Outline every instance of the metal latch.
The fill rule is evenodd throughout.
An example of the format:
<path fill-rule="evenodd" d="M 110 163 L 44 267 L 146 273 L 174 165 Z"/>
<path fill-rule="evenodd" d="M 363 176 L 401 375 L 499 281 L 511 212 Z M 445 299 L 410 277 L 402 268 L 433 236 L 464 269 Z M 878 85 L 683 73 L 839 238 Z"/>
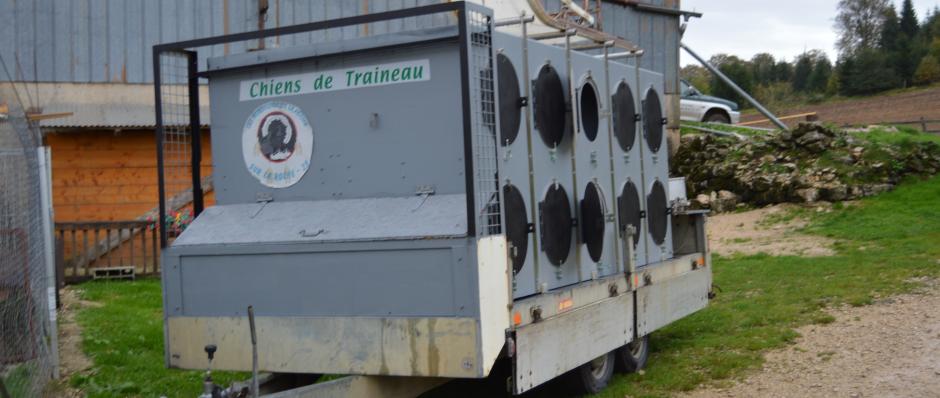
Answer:
<path fill-rule="evenodd" d="M 433 185 L 418 185 L 416 188 L 415 194 L 422 198 L 421 202 L 411 211 L 414 212 L 421 208 L 427 200 L 429 196 L 433 195 L 435 193 L 435 189 Z"/>

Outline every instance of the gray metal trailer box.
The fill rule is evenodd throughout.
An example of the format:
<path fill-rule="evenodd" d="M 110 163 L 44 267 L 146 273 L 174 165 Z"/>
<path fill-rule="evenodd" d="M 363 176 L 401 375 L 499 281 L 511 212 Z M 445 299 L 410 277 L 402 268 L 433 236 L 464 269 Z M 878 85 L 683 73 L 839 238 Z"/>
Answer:
<path fill-rule="evenodd" d="M 323 44 L 307 48 L 211 59 L 208 73 L 212 103 L 214 176 L 217 205 L 206 210 L 163 254 L 168 364 L 173 367 L 198 368 L 205 366 L 204 345 L 211 341 L 222 344 L 213 365 L 220 369 L 247 370 L 250 362 L 245 309 L 251 304 L 258 315 L 260 367 L 264 371 L 458 377 L 484 377 L 506 339 L 509 280 L 498 212 L 487 210 L 499 205 L 495 189 L 495 134 L 493 109 L 484 107 L 486 99 L 492 101 L 493 79 L 487 75 L 491 48 L 469 42 L 489 33 L 487 25 L 468 25 L 475 36 L 459 35 L 456 26 Z M 300 60 L 273 64 L 280 56 Z M 464 46 L 472 61 L 461 60 Z"/>

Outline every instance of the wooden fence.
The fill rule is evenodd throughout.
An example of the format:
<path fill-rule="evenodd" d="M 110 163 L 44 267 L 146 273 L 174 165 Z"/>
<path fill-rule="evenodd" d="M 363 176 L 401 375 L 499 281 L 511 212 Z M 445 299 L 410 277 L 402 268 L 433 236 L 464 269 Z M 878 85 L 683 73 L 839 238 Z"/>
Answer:
<path fill-rule="evenodd" d="M 159 273 L 159 233 L 154 222 L 144 221 L 117 221 L 115 222 L 64 222 L 55 224 L 56 235 L 61 249 L 60 271 L 64 282 L 71 283 L 91 279 L 94 268 L 117 267 L 134 267 L 136 276 L 154 275 Z"/>

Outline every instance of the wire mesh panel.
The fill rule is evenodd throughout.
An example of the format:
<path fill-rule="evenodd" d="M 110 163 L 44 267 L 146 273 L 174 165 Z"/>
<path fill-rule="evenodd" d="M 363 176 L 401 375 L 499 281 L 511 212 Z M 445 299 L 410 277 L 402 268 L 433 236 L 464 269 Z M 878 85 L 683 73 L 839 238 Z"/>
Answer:
<path fill-rule="evenodd" d="M 201 156 L 199 111 L 198 106 L 198 80 L 195 76 L 196 68 L 196 54 L 188 51 L 168 51 L 155 54 L 155 84 L 159 89 L 156 94 L 157 110 L 156 114 L 160 201 L 159 221 L 161 236 L 161 246 L 166 246 L 168 235 L 172 229 L 167 225 L 175 222 L 167 216 L 183 209 L 193 208 L 196 215 L 202 210 L 202 187 L 205 182 L 201 179 L 199 165 Z"/>
<path fill-rule="evenodd" d="M 47 243 L 43 212 L 49 209 L 42 209 L 40 173 L 45 173 L 40 166 L 37 135 L 22 117 L 0 118 L 0 381 L 12 397 L 28 397 L 41 396 L 54 374 L 56 363 L 54 351 L 55 325 L 51 316 L 47 293 L 51 277 L 47 263 Z"/>
<path fill-rule="evenodd" d="M 477 10 L 468 9 L 466 17 L 467 31 L 469 43 L 468 53 L 469 63 L 469 95 L 473 153 L 474 192 L 478 215 L 476 222 L 480 236 L 497 234 L 501 233 L 501 209 L 499 195 L 499 186 L 497 166 L 496 107 L 491 29 L 492 17 Z"/>

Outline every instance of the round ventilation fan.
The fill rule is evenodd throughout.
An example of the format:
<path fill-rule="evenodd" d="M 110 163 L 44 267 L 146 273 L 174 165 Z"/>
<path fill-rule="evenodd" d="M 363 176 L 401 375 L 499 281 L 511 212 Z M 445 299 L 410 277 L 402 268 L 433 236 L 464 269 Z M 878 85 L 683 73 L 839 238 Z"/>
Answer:
<path fill-rule="evenodd" d="M 650 89 L 647 93 L 644 103 L 644 125 L 646 132 L 646 138 L 649 148 L 653 153 L 657 153 L 661 147 L 663 139 L 663 116 L 662 109 L 658 93 L 654 89 Z"/>
<path fill-rule="evenodd" d="M 513 184 L 508 184 L 503 187 L 503 198 L 505 210 L 506 236 L 510 246 L 509 251 L 509 256 L 512 263 L 514 274 L 519 272 L 523 268 L 527 254 L 529 234 L 529 226 L 524 199 L 520 191 Z"/>
<path fill-rule="evenodd" d="M 636 186 L 631 180 L 625 183 L 620 196 L 618 199 L 618 204 L 619 220 L 621 229 L 625 230 L 627 226 L 633 226 L 636 232 L 633 236 L 634 245 L 639 244 L 641 226 L 640 223 L 642 217 L 639 192 Z"/>
<path fill-rule="evenodd" d="M 583 85 L 580 91 L 580 104 L 579 104 L 581 124 L 583 130 L 588 140 L 593 142 L 597 137 L 599 125 L 599 103 L 594 84 L 590 82 Z"/>
<path fill-rule="evenodd" d="M 542 248 L 548 259 L 553 265 L 560 266 L 567 260 L 572 240 L 573 225 L 569 199 L 566 190 L 558 184 L 553 184 L 547 192 L 543 200 L 540 204 L 540 215 Z"/>
<path fill-rule="evenodd" d="M 499 113 L 500 143 L 503 145 L 509 145 L 514 142 L 518 134 L 521 117 L 520 102 L 520 94 L 519 83 L 515 69 L 510 59 L 503 54 L 497 54 L 497 72 L 499 84 L 498 92 L 499 98 Z"/>
<path fill-rule="evenodd" d="M 545 145 L 552 148 L 557 147 L 563 140 L 566 127 L 566 104 L 565 100 L 566 94 L 562 81 L 557 72 L 551 65 L 545 65 L 541 69 L 534 83 L 534 101 L 533 105 L 535 125 Z"/>
<path fill-rule="evenodd" d="M 606 210 L 603 200 L 603 196 L 596 184 L 592 182 L 588 184 L 585 190 L 583 198 L 580 203 L 581 211 L 581 216 L 580 223 L 583 241 L 587 247 L 591 259 L 595 262 L 600 262 L 603 251 L 605 230 L 606 224 Z"/>
<path fill-rule="evenodd" d="M 653 185 L 647 199 L 649 232 L 656 245 L 661 245 L 664 243 L 667 231 L 668 215 L 669 210 L 667 201 L 667 197 L 665 189 L 662 183 L 657 180 Z"/>
<path fill-rule="evenodd" d="M 625 82 L 621 82 L 612 98 L 612 106 L 613 128 L 615 136 L 620 147 L 624 152 L 628 152 L 633 148 L 635 141 L 637 124 L 636 121 L 636 108 L 633 95 L 631 89 Z"/>

